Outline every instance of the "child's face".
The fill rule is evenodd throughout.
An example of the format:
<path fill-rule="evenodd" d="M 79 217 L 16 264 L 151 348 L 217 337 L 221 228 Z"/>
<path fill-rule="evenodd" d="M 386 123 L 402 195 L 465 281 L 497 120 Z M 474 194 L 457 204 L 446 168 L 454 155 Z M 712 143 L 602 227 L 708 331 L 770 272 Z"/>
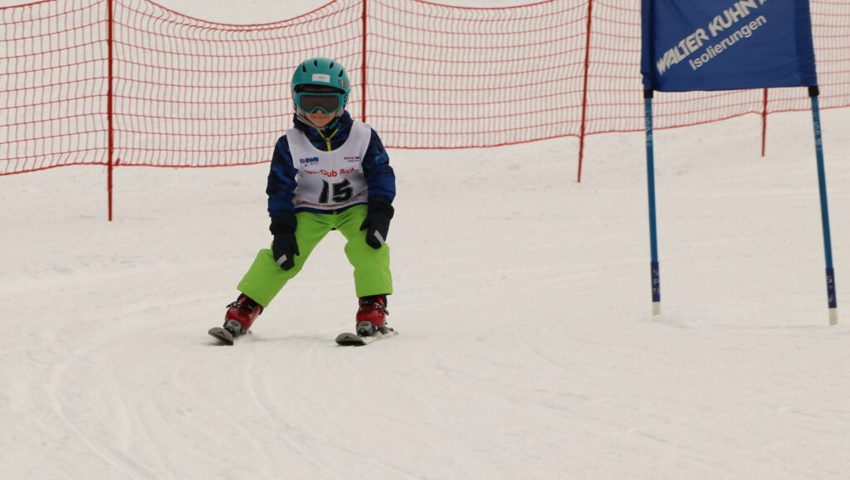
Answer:
<path fill-rule="evenodd" d="M 325 113 L 318 109 L 315 113 L 309 113 L 305 114 L 306 118 L 315 126 L 319 128 L 325 127 L 327 125 L 335 118 L 335 113 Z"/>

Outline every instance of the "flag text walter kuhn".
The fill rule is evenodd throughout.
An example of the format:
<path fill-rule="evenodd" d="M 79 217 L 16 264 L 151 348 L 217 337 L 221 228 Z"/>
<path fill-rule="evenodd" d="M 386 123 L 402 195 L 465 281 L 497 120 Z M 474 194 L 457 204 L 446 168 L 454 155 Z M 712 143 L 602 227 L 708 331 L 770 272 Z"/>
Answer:
<path fill-rule="evenodd" d="M 756 30 L 767 23 L 767 18 L 763 15 L 756 15 L 759 8 L 769 0 L 739 0 L 714 17 L 705 28 L 697 28 L 693 33 L 682 39 L 673 47 L 666 51 L 656 62 L 659 75 L 663 75 L 670 67 L 683 61 L 702 48 L 704 44 L 711 41 L 735 28 L 735 30 L 720 41 L 707 47 L 701 55 L 688 60 L 688 64 L 695 71 L 742 39 L 750 38 Z"/>

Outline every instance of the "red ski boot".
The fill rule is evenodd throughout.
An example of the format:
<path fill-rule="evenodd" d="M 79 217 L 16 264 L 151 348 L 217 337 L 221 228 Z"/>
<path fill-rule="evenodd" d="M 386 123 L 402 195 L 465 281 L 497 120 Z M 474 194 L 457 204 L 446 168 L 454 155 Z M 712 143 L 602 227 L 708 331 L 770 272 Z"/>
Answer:
<path fill-rule="evenodd" d="M 359 298 L 359 309 L 356 316 L 356 332 L 358 336 L 372 336 L 379 332 L 384 333 L 388 330 L 392 330 L 386 324 L 386 316 L 389 313 L 386 308 L 387 302 L 386 295 L 378 295 Z"/>
<path fill-rule="evenodd" d="M 244 294 L 240 294 L 237 300 L 229 305 L 225 317 L 224 329 L 228 331 L 234 338 L 247 332 L 255 320 L 263 312 L 263 307 Z"/>

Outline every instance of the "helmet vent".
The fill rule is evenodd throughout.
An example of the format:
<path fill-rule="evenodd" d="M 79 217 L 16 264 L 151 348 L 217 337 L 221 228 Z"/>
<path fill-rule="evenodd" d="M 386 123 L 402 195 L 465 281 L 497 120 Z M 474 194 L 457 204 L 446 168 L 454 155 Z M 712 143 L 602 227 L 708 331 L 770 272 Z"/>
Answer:
<path fill-rule="evenodd" d="M 332 68 L 334 67 L 334 63 L 333 62 L 329 64 L 329 68 L 333 69 Z"/>
<path fill-rule="evenodd" d="M 318 67 L 318 60 L 316 59 L 315 58 L 313 62 L 314 66 Z"/>
<path fill-rule="evenodd" d="M 305 73 L 307 72 L 306 65 L 304 64 L 301 65 L 301 70 Z"/>
<path fill-rule="evenodd" d="M 344 73 L 345 74 L 344 70 L 341 69 L 338 75 L 339 77 L 343 77 Z"/>

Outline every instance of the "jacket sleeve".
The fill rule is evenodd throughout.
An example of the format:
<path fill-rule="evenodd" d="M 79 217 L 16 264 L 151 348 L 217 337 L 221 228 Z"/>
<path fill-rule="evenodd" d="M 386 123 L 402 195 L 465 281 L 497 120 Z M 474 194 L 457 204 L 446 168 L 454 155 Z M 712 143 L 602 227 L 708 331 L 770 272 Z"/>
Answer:
<path fill-rule="evenodd" d="M 294 212 L 293 200 L 295 195 L 297 169 L 294 167 L 291 152 L 286 137 L 282 135 L 276 143 L 271 163 L 266 192 L 268 196 L 268 213 L 272 219 L 280 213 L 290 213 Z"/>
<path fill-rule="evenodd" d="M 377 132 L 373 129 L 371 132 L 370 142 L 363 160 L 362 165 L 367 184 L 368 196 L 371 199 L 375 197 L 383 197 L 388 203 L 392 203 L 396 194 L 395 176 L 392 168 L 389 164 L 389 157 Z"/>

